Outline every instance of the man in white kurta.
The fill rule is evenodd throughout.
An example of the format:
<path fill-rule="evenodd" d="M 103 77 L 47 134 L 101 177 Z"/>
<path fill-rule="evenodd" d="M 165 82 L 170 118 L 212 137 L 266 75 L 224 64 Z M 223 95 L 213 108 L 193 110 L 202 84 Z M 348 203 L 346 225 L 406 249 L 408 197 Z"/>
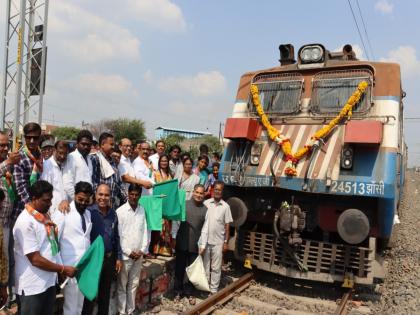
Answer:
<path fill-rule="evenodd" d="M 131 145 L 132 145 L 131 140 L 126 138 L 122 138 L 120 142 L 119 147 L 122 153 L 118 166 L 118 170 L 121 177 L 123 183 L 123 187 L 128 194 L 128 188 L 130 184 L 137 184 L 148 189 L 152 188 L 152 184 L 149 180 L 139 179 L 135 177 L 135 173 L 131 159 L 132 150 Z"/>
<path fill-rule="evenodd" d="M 73 184 L 69 178 L 71 175 L 67 160 L 69 149 L 68 144 L 63 141 L 58 141 L 55 145 L 53 155 L 43 163 L 43 170 L 40 179 L 47 181 L 54 187 L 53 194 L 52 204 L 49 210 L 51 216 L 57 209 L 62 210 L 69 210 L 69 204 L 72 199 Z"/>
<path fill-rule="evenodd" d="M 146 142 L 142 142 L 139 146 L 140 146 L 139 151 L 139 155 L 133 162 L 132 166 L 133 166 L 135 178 L 141 180 L 154 184 L 153 178 L 153 170 L 152 166 L 149 162 L 150 149 L 150 145 Z M 150 195 L 153 193 L 151 188 L 147 189 L 147 188 L 143 186 L 142 191 L 142 196 Z"/>
<path fill-rule="evenodd" d="M 131 183 L 128 189 L 128 202 L 119 207 L 116 212 L 118 217 L 118 227 L 120 238 L 120 242 L 123 255 L 123 265 L 117 279 L 118 301 L 118 314 L 133 314 L 135 307 L 135 299 L 136 291 L 139 285 L 142 262 L 143 255 L 147 252 L 148 242 L 148 234 L 145 214 L 145 210 L 138 204 L 141 194 L 141 187 Z"/>
<path fill-rule="evenodd" d="M 91 148 L 93 137 L 89 130 L 81 130 L 77 137 L 77 141 L 76 148 L 73 152 L 69 154 L 68 159 L 69 168 L 71 172 L 72 176 L 69 178 L 70 182 L 69 187 L 72 186 L 73 187 L 73 191 L 70 191 L 70 195 L 74 195 L 74 185 L 81 181 L 87 182 L 92 184 L 91 179 L 91 174 L 89 166 L 90 161 L 88 158 Z"/>
<path fill-rule="evenodd" d="M 59 239 L 60 251 L 63 264 L 68 265 L 75 266 L 90 246 L 90 234 L 92 227 L 90 212 L 85 210 L 90 203 L 90 199 L 93 194 L 93 188 L 88 182 L 78 182 L 75 187 L 75 200 L 70 203 L 70 210 L 66 215 L 57 210 L 53 216 L 53 220 L 59 227 Z M 64 298 L 63 315 L 80 315 L 83 307 L 84 297 L 77 285 L 77 280 L 74 278 L 69 280 L 63 290 Z"/>

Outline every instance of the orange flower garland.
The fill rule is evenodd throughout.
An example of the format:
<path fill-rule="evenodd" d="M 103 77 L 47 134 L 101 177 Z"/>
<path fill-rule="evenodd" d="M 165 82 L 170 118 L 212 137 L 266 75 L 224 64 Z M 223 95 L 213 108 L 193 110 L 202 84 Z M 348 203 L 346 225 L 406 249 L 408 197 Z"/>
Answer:
<path fill-rule="evenodd" d="M 292 147 L 289 139 L 283 135 L 273 126 L 271 124 L 267 116 L 264 111 L 260 101 L 258 87 L 254 84 L 251 85 L 251 89 L 252 101 L 255 107 L 263 125 L 266 129 L 268 135 L 271 140 L 276 142 L 281 147 L 286 159 L 286 163 L 285 174 L 288 176 L 296 176 L 297 172 L 296 167 L 298 163 L 307 153 L 311 151 L 313 146 L 317 140 L 321 139 L 328 135 L 337 124 L 341 122 L 345 118 L 350 119 L 352 115 L 352 109 L 359 101 L 368 86 L 368 82 L 363 81 L 358 84 L 357 89 L 348 100 L 341 110 L 340 113 L 327 124 L 317 131 L 304 146 L 305 147 L 299 149 L 296 153 L 292 153 Z"/>

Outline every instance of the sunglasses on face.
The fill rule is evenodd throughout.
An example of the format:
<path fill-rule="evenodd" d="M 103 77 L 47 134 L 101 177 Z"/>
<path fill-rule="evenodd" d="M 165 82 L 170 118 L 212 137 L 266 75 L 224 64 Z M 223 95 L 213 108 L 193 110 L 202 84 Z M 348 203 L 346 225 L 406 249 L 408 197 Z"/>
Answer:
<path fill-rule="evenodd" d="M 36 140 L 40 138 L 40 136 L 36 136 L 24 135 L 25 139 L 31 139 Z"/>

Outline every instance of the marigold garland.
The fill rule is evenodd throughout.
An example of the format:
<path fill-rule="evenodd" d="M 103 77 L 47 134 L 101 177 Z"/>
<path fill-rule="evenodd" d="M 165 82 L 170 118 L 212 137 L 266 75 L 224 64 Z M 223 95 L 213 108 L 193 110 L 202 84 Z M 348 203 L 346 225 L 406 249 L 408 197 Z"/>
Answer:
<path fill-rule="evenodd" d="M 286 159 L 286 163 L 285 174 L 288 176 L 296 176 L 297 174 L 296 166 L 301 159 L 312 150 L 312 148 L 316 141 L 325 137 L 331 132 L 333 128 L 345 118 L 350 119 L 352 115 L 353 108 L 359 101 L 368 86 L 368 82 L 363 81 L 358 84 L 357 89 L 349 98 L 337 116 L 311 136 L 310 140 L 301 148 L 296 152 L 292 154 L 292 147 L 289 139 L 280 133 L 280 131 L 273 126 L 271 124 L 261 105 L 258 88 L 255 84 L 251 84 L 251 89 L 252 101 L 261 120 L 261 122 L 266 129 L 268 135 L 271 140 L 276 142 L 281 147 Z"/>

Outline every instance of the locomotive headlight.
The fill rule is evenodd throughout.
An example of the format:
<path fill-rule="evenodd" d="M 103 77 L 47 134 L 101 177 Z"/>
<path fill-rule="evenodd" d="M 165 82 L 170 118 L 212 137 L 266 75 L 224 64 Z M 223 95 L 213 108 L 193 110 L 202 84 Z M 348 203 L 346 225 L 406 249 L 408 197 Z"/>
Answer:
<path fill-rule="evenodd" d="M 341 168 L 346 169 L 351 169 L 353 165 L 353 152 L 354 154 L 353 148 L 349 146 L 344 146 L 346 147 L 343 147 L 341 155 Z"/>
<path fill-rule="evenodd" d="M 250 164 L 253 165 L 258 165 L 260 161 L 260 159 L 262 148 L 262 144 L 258 143 L 254 143 L 251 148 L 251 153 Z"/>
<path fill-rule="evenodd" d="M 323 50 L 321 46 L 317 45 L 311 45 L 309 46 L 303 47 L 300 52 L 300 58 L 303 63 L 315 63 L 321 61 L 321 60 L 323 56 Z"/>
<path fill-rule="evenodd" d="M 311 51 L 309 49 L 305 49 L 301 52 L 300 56 L 302 60 L 302 61 L 307 62 L 311 61 Z"/>

